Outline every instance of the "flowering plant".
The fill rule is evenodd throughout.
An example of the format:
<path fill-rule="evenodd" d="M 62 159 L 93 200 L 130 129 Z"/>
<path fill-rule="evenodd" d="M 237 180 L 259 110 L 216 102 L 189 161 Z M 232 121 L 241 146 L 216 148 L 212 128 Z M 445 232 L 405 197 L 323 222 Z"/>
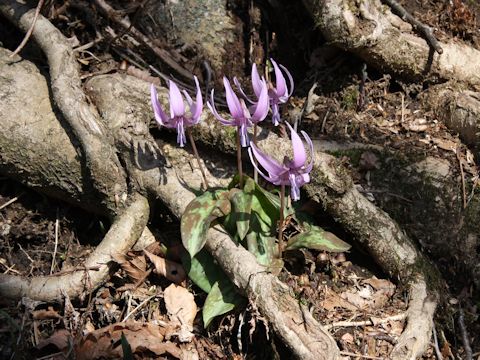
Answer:
<path fill-rule="evenodd" d="M 181 237 L 187 252 L 182 260 L 191 280 L 208 293 L 203 309 L 205 327 L 215 317 L 228 311 L 239 305 L 242 300 L 237 294 L 234 286 L 204 247 L 208 230 L 212 222 L 221 224 L 236 243 L 245 247 L 256 256 L 258 262 L 274 273 L 279 273 L 283 266 L 282 251 L 303 247 L 326 251 L 339 252 L 349 250 L 349 245 L 312 223 L 312 219 L 298 210 L 298 206 L 289 206 L 286 200 L 285 187 L 290 185 L 290 198 L 297 204 L 300 199 L 300 188 L 309 181 L 314 162 L 314 148 L 310 138 L 304 131 L 300 132 L 309 148 L 306 148 L 299 134 L 285 121 L 291 135 L 292 157 L 284 157 L 282 163 L 256 145 L 255 126 L 266 118 L 271 107 L 273 121 L 276 126 L 280 120 L 279 104 L 287 101 L 293 90 L 293 80 L 287 69 L 272 60 L 277 84 L 268 83 L 258 72 L 255 64 L 252 68 L 252 85 L 256 100 L 246 96 L 235 77 L 234 81 L 241 94 L 236 94 L 227 78 L 223 78 L 229 115 L 228 119 L 218 111 L 215 105 L 213 90 L 208 106 L 213 115 L 222 125 L 237 127 L 237 157 L 239 173 L 226 188 L 209 189 L 192 201 L 187 207 L 181 219 Z M 163 126 L 177 129 L 177 142 L 181 147 L 186 143 L 185 130 L 194 125 L 198 123 L 203 108 L 199 84 L 195 77 L 197 93 L 195 103 L 184 90 L 185 98 L 190 107 L 190 115 L 186 114 L 183 96 L 175 82 L 169 81 L 170 118 L 164 113 L 158 101 L 155 87 L 151 88 L 152 104 L 157 122 Z M 263 188 L 253 179 L 243 174 L 241 149 L 249 146 L 248 152 L 253 166 L 265 180 L 280 187 L 280 196 Z M 288 239 L 283 236 L 287 218 L 295 224 L 295 231 L 290 231 Z M 254 141 L 250 142 L 248 129 L 254 126 Z M 290 84 L 287 88 L 283 72 L 289 79 Z M 197 155 L 193 140 L 190 135 L 190 140 Z"/>

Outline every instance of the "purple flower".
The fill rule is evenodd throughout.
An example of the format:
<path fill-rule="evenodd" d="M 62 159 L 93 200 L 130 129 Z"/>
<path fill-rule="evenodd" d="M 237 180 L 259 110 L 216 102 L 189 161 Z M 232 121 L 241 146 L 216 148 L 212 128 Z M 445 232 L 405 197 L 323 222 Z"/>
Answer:
<path fill-rule="evenodd" d="M 269 59 L 273 65 L 275 73 L 276 83 L 276 88 L 270 82 L 268 91 L 272 110 L 272 121 L 275 126 L 279 125 L 280 119 L 279 104 L 287 102 L 289 98 L 292 94 L 294 89 L 294 84 L 293 79 L 290 73 L 287 68 L 280 64 L 277 64 L 273 59 Z M 289 80 L 290 89 L 287 86 L 286 81 L 284 76 L 281 70 L 283 70 L 287 76 Z M 252 72 L 252 80 L 253 78 L 253 70 Z"/>
<path fill-rule="evenodd" d="M 277 63 L 272 59 L 270 59 L 275 71 L 276 84 L 275 88 L 272 83 L 269 83 L 268 94 L 270 105 L 272 109 L 272 121 L 275 126 L 279 125 L 280 119 L 279 104 L 286 103 L 293 92 L 294 88 L 294 84 L 293 79 L 289 71 L 282 65 Z M 259 75 L 256 64 L 253 64 L 251 73 L 252 83 L 252 87 L 257 98 L 259 98 L 261 92 L 263 79 Z M 254 105 L 254 101 L 250 100 L 243 90 L 237 78 L 234 78 L 234 82 L 245 99 Z M 285 78 L 281 70 L 283 70 L 289 79 L 289 89 L 287 86 Z"/>
<path fill-rule="evenodd" d="M 259 82 L 258 101 L 249 109 L 248 109 L 243 99 L 239 99 L 233 90 L 228 79 L 224 76 L 223 81 L 226 93 L 226 100 L 232 120 L 227 120 L 220 116 L 215 107 L 214 102 L 214 91 L 211 92 L 211 100 L 207 104 L 213 114 L 223 125 L 230 126 L 236 126 L 240 132 L 241 147 L 247 147 L 249 143 L 247 128 L 252 126 L 252 124 L 262 121 L 268 114 L 269 106 L 267 85 L 264 80 Z"/>
<path fill-rule="evenodd" d="M 190 109 L 190 115 L 185 115 L 185 106 L 183 97 L 177 85 L 173 81 L 169 80 L 170 117 L 167 116 L 163 110 L 157 98 L 157 92 L 153 84 L 151 84 L 151 101 L 157 123 L 168 128 L 173 128 L 177 129 L 177 142 L 181 148 L 186 144 L 185 128 L 196 124 L 200 121 L 200 117 L 203 109 L 203 103 L 201 91 L 197 77 L 194 77 L 197 89 L 196 96 L 196 101 L 194 102 L 188 93 L 184 90 L 184 94 Z"/>
<path fill-rule="evenodd" d="M 299 135 L 293 129 L 288 122 L 287 125 L 291 132 L 291 138 L 293 150 L 293 159 L 284 158 L 283 163 L 280 163 L 261 151 L 252 143 L 249 152 L 250 158 L 254 167 L 265 179 L 275 185 L 291 185 L 291 197 L 294 202 L 300 199 L 300 187 L 309 182 L 310 178 L 309 174 L 313 166 L 313 143 L 307 134 L 303 130 L 301 133 L 310 147 L 311 161 L 306 165 L 307 156 L 305 148 Z M 266 171 L 268 175 L 262 172 L 254 160 L 254 156 L 258 162 Z"/>

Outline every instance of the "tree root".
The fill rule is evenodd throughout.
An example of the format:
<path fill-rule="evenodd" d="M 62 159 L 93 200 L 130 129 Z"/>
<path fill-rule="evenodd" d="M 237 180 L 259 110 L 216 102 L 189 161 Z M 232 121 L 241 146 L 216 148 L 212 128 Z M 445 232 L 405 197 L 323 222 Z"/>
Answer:
<path fill-rule="evenodd" d="M 29 278 L 13 275 L 0 274 L 0 296 L 12 299 L 18 299 L 25 297 L 41 301 L 59 301 L 65 296 L 72 298 L 82 298 L 96 288 L 108 278 L 118 256 L 124 255 L 140 237 L 146 226 L 149 215 L 149 208 L 147 200 L 138 194 L 123 213 L 118 216 L 101 242 L 87 259 L 83 267 L 69 271 L 64 274 L 60 273 L 48 276 L 41 276 Z"/>
<path fill-rule="evenodd" d="M 93 183 L 94 188 L 110 210 L 111 214 L 115 214 L 114 196 L 121 197 L 127 190 L 125 175 L 116 156 L 116 152 L 113 146 L 113 139 L 105 129 L 95 108 L 89 104 L 83 91 L 77 64 L 71 45 L 66 37 L 44 17 L 39 15 L 32 33 L 33 38 L 42 50 L 48 60 L 52 94 L 55 105 L 61 112 L 80 145 L 84 156 L 85 165 L 89 172 L 89 176 L 86 180 Z M 16 1 L 11 0 L 0 3 L 0 13 L 21 30 L 28 31 L 35 17 L 35 10 L 27 7 Z"/>
<path fill-rule="evenodd" d="M 455 80 L 465 83 L 480 90 L 480 51 L 458 42 L 439 43 L 444 53 L 439 54 L 429 47 L 426 41 L 411 32 L 411 25 L 403 21 L 384 7 L 379 0 L 361 0 L 357 2 L 353 2 L 346 0 L 308 0 L 304 2 L 308 7 L 315 22 L 328 41 L 345 50 L 356 54 L 373 67 L 396 74 L 401 77 L 413 80 L 420 80 L 428 76 L 438 81 Z"/>

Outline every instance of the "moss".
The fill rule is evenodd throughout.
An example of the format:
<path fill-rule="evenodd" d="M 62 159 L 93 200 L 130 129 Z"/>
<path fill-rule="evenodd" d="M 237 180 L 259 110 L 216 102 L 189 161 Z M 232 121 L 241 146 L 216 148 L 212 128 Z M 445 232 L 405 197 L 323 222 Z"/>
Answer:
<path fill-rule="evenodd" d="M 341 104 L 342 108 L 346 109 L 347 110 L 352 110 L 356 109 L 357 103 L 357 101 L 359 94 L 358 90 L 356 86 L 353 85 L 348 87 L 343 91 L 342 96 Z"/>

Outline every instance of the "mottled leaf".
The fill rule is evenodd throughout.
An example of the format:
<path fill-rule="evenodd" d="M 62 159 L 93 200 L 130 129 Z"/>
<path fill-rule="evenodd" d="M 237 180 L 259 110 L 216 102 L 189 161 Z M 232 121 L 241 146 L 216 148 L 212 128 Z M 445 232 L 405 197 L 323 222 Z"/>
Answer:
<path fill-rule="evenodd" d="M 205 328 L 208 326 L 214 317 L 227 313 L 232 310 L 237 306 L 243 304 L 245 300 L 237 292 L 234 286 L 231 282 L 227 282 L 221 281 L 214 284 L 205 301 L 202 313 Z"/>
<path fill-rule="evenodd" d="M 181 219 L 181 235 L 183 244 L 192 257 L 202 249 L 206 241 L 206 234 L 212 221 L 220 217 L 227 215 L 231 210 L 230 202 L 227 197 L 228 193 L 225 189 L 206 192 L 189 203 Z"/>
<path fill-rule="evenodd" d="M 222 269 L 214 260 L 214 259 L 210 253 L 204 249 L 203 249 L 192 258 L 186 252 L 182 257 L 182 263 L 190 279 L 200 288 L 207 293 L 209 293 L 214 283 L 220 281 L 229 281 L 228 277 L 225 274 Z"/>
<path fill-rule="evenodd" d="M 242 192 L 242 190 L 236 189 L 231 189 L 229 197 L 232 205 L 232 211 L 229 215 L 232 217 L 231 221 L 235 221 L 236 227 L 236 231 L 238 235 L 238 239 L 241 241 L 244 239 L 249 229 L 252 201 L 252 194 L 247 192 L 245 188 Z"/>
<path fill-rule="evenodd" d="M 308 230 L 294 236 L 289 239 L 286 249 L 290 250 L 302 248 L 306 248 L 331 252 L 343 252 L 348 250 L 352 247 L 332 233 L 328 232 L 317 226 L 313 225 L 309 225 Z"/>

